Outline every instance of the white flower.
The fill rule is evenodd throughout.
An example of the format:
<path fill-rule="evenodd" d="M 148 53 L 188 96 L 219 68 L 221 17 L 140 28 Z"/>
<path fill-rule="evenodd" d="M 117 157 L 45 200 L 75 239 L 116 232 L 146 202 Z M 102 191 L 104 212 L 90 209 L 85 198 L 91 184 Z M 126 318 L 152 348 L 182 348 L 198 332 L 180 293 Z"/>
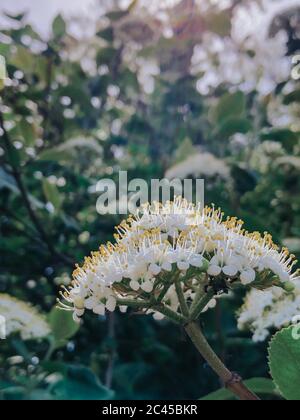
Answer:
<path fill-rule="evenodd" d="M 185 179 L 190 176 L 194 176 L 196 178 L 202 175 L 204 175 L 208 177 L 219 176 L 227 180 L 230 176 L 230 170 L 226 163 L 220 159 L 219 159 L 210 153 L 197 153 L 194 155 L 189 157 L 183 161 L 170 168 L 166 173 L 165 177 L 171 180 L 176 178 Z"/>
<path fill-rule="evenodd" d="M 256 275 L 255 271 L 252 269 L 247 269 L 249 270 L 244 270 L 241 274 L 240 278 L 243 285 L 247 285 L 255 281 Z"/>
<path fill-rule="evenodd" d="M 93 253 L 91 257 L 87 258 L 83 267 L 75 269 L 73 282 L 69 290 L 64 288 L 62 307 L 74 310 L 74 319 L 78 321 L 86 309 L 103 316 L 106 311 L 114 311 L 117 306 L 128 306 L 128 301 L 134 301 L 136 307 L 146 302 L 149 313 L 154 313 L 156 318 L 163 316 L 158 309 L 152 309 L 149 300 L 156 306 L 162 305 L 177 312 L 181 312 L 176 288 L 174 282 L 180 281 L 182 292 L 188 306 L 193 302 L 198 291 L 204 294 L 206 288 L 214 290 L 217 286 L 216 295 L 235 284 L 250 285 L 266 288 L 272 285 L 284 286 L 284 282 L 295 282 L 299 280 L 298 273 L 292 270 L 296 262 L 286 249 L 279 251 L 268 234 L 262 236 L 258 233 L 249 233 L 243 230 L 243 223 L 235 218 L 228 218 L 224 221 L 222 211 L 211 208 L 202 209 L 200 205 L 196 206 L 178 197 L 174 202 L 169 202 L 164 205 L 159 204 L 147 205 L 136 216 L 132 216 L 117 228 L 116 243 L 101 247 L 99 252 Z M 215 300 L 213 299 L 204 310 L 215 306 Z"/>
<path fill-rule="evenodd" d="M 44 317 L 34 308 L 28 304 L 17 299 L 7 294 L 0 294 L 0 314 L 5 320 L 5 329 L 6 337 L 13 333 L 18 333 L 23 340 L 31 339 L 42 338 L 50 334 L 50 328 Z"/>
<path fill-rule="evenodd" d="M 297 279 L 293 281 L 294 289 L 291 293 L 287 293 L 279 287 L 271 287 L 270 289 L 263 291 L 253 289 L 246 296 L 244 305 L 240 311 L 238 319 L 238 326 L 241 330 L 250 329 L 253 333 L 253 339 L 255 342 L 264 341 L 269 335 L 271 329 L 279 329 L 292 323 L 295 316 L 299 315 L 300 311 L 300 280 Z"/>
<path fill-rule="evenodd" d="M 223 37 L 208 31 L 204 34 L 202 43 L 195 47 L 191 63 L 191 74 L 202 76 L 198 79 L 197 88 L 200 93 L 206 95 L 222 84 L 230 85 L 231 89 L 237 89 L 246 92 L 256 91 L 263 96 L 275 91 L 276 86 L 281 83 L 290 80 L 291 68 L 291 60 L 287 55 L 288 50 L 287 46 L 288 36 L 286 32 L 282 30 L 270 37 L 270 28 L 276 17 L 293 8 L 299 8 L 299 3 L 295 0 L 288 1 L 284 0 L 276 1 L 268 0 L 260 3 L 254 2 L 242 3 L 235 7 L 233 12 L 231 36 Z"/>

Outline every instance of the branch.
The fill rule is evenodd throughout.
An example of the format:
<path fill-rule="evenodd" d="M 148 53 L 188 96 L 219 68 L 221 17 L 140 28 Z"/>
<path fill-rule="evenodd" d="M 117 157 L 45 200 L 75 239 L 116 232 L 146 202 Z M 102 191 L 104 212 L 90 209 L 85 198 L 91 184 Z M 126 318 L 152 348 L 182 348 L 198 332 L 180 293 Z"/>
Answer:
<path fill-rule="evenodd" d="M 46 245 L 51 254 L 69 266 L 74 267 L 73 261 L 67 256 L 61 254 L 56 250 L 46 232 L 41 222 L 35 212 L 30 201 L 28 193 L 24 183 L 22 177 L 20 170 L 16 163 L 10 159 L 9 162 L 12 170 L 12 174 L 15 180 L 18 187 L 24 203 L 24 205 L 31 220 L 41 238 Z M 0 111 L 0 127 L 2 130 L 5 147 L 9 155 L 13 154 L 14 149 L 9 136 L 5 128 L 3 116 Z"/>

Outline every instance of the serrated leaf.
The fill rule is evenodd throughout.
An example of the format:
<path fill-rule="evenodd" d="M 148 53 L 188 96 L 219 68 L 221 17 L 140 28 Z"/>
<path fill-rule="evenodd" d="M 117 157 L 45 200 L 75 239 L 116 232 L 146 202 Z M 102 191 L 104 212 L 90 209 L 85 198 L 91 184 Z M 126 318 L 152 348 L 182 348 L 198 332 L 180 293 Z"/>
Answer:
<path fill-rule="evenodd" d="M 276 386 L 274 384 L 272 380 L 264 378 L 254 378 L 244 382 L 247 387 L 253 392 L 261 396 L 268 395 L 274 395 L 279 396 L 276 390 Z M 230 400 L 234 400 L 235 396 L 227 389 L 223 388 L 200 399 L 200 400 L 205 401 L 215 401 Z"/>
<path fill-rule="evenodd" d="M 79 324 L 74 322 L 72 315 L 72 312 L 61 310 L 57 308 L 53 308 L 49 316 L 49 322 L 53 336 L 57 345 L 61 344 L 62 345 L 76 334 L 79 329 Z"/>
<path fill-rule="evenodd" d="M 293 334 L 295 326 L 290 327 L 282 330 L 275 335 L 270 342 L 269 351 L 269 364 L 272 377 L 278 388 L 284 397 L 288 400 L 300 400 L 300 339 L 296 339 Z"/>

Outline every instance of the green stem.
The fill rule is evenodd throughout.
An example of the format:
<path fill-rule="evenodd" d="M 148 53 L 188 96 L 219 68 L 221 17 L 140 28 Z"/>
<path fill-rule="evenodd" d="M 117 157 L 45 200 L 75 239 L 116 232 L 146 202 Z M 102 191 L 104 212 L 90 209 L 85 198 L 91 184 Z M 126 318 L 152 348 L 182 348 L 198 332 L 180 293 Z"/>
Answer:
<path fill-rule="evenodd" d="M 200 301 L 204 295 L 205 293 L 204 288 L 203 288 L 200 283 L 195 289 L 195 296 L 191 305 L 190 310 L 191 311 L 193 311 L 196 306 Z"/>
<path fill-rule="evenodd" d="M 178 277 L 175 281 L 175 285 L 177 296 L 179 300 L 181 311 L 184 317 L 189 318 L 189 310 L 182 288 L 181 282 L 179 278 Z"/>
<path fill-rule="evenodd" d="M 198 351 L 211 367 L 230 391 L 234 393 L 240 400 L 259 400 L 259 398 L 249 390 L 238 376 L 233 374 L 223 363 L 215 353 L 207 341 L 198 325 L 194 322 L 191 322 L 185 325 L 185 330 L 191 339 Z"/>
<path fill-rule="evenodd" d="M 182 324 L 186 323 L 187 319 L 183 317 L 183 316 L 164 305 L 155 301 L 135 301 L 127 299 L 117 299 L 117 304 L 120 306 L 128 306 L 135 309 L 152 309 L 162 314 L 172 321 L 178 324 Z"/>
<path fill-rule="evenodd" d="M 139 300 L 121 299 L 122 298 L 118 299 L 117 300 L 117 304 L 120 306 L 127 306 L 131 307 L 135 309 L 144 308 L 149 308 L 154 304 L 150 301 Z"/>
<path fill-rule="evenodd" d="M 194 306 L 191 310 L 190 315 L 190 319 L 193 320 L 197 320 L 198 318 L 201 314 L 203 310 L 207 305 L 213 298 L 214 296 L 214 292 L 211 290 L 210 290 L 201 298 L 199 300 Z"/>
<path fill-rule="evenodd" d="M 170 282 L 167 282 L 167 284 L 165 284 L 162 290 L 157 299 L 157 302 L 161 302 L 165 296 L 169 289 L 171 284 Z"/>
<path fill-rule="evenodd" d="M 184 325 L 187 321 L 187 318 L 184 317 L 180 314 L 161 304 L 161 305 L 154 306 L 153 309 L 159 312 L 164 315 L 169 319 L 174 322 L 178 324 Z"/>
<path fill-rule="evenodd" d="M 44 361 L 50 361 L 52 356 L 52 355 L 56 349 L 55 340 L 52 338 L 51 340 L 50 338 L 48 350 L 44 358 Z"/>

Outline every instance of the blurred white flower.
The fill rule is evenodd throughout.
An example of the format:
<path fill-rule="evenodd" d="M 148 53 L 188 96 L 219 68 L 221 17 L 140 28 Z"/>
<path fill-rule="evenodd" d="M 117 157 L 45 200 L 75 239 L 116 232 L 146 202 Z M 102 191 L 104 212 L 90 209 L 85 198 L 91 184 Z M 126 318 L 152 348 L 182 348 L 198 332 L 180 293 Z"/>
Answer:
<path fill-rule="evenodd" d="M 158 76 L 160 73 L 160 68 L 157 62 L 153 59 L 149 59 L 137 58 L 136 62 L 138 69 L 138 79 L 140 84 L 145 92 L 145 93 L 149 94 L 153 93 L 155 86 L 155 76 Z"/>
<path fill-rule="evenodd" d="M 274 91 L 277 85 L 290 79 L 292 66 L 291 60 L 287 55 L 287 45 L 288 37 L 286 32 L 282 30 L 270 37 L 270 27 L 275 17 L 292 7 L 296 7 L 296 2 L 280 1 L 276 2 L 267 0 L 260 3 L 248 2 L 235 7 L 232 19 L 232 29 L 231 36 L 223 37 L 210 32 L 205 33 L 201 44 L 195 47 L 191 63 L 191 72 L 195 75 L 202 74 L 197 83 L 197 88 L 200 93 L 205 95 L 220 85 L 225 84 L 233 88 L 240 89 L 248 93 L 257 90 L 259 94 L 266 95 Z"/>
<path fill-rule="evenodd" d="M 34 308 L 26 303 L 16 299 L 9 295 L 5 294 L 0 294 L 0 315 L 5 318 L 5 323 L 6 335 L 8 336 L 13 333 L 19 333 L 22 339 L 24 340 L 36 338 L 42 338 L 46 336 L 50 333 L 50 328 L 44 317 Z"/>
<path fill-rule="evenodd" d="M 189 157 L 183 161 L 175 165 L 168 170 L 165 175 L 169 180 L 177 178 L 185 179 L 191 176 L 196 178 L 202 175 L 208 177 L 212 177 L 217 175 L 221 177 L 227 179 L 230 175 L 230 170 L 224 161 L 207 152 L 208 153 L 198 153 L 194 155 Z"/>
<path fill-rule="evenodd" d="M 269 121 L 273 127 L 278 128 L 290 128 L 294 131 L 300 131 L 300 122 L 299 118 L 300 114 L 300 104 L 296 102 L 293 102 L 287 105 L 283 104 L 283 98 L 279 96 L 275 96 L 277 97 L 272 97 L 272 99 L 269 103 L 267 108 L 268 116 Z"/>
<path fill-rule="evenodd" d="M 273 287 L 267 290 L 263 291 L 253 289 L 247 294 L 244 305 L 239 313 L 238 326 L 241 330 L 250 329 L 253 333 L 253 340 L 256 342 L 264 341 L 269 335 L 271 329 L 279 329 L 292 323 L 294 317 L 300 314 L 300 282 L 299 279 L 294 281 L 294 290 L 288 294 L 282 289 L 277 287 Z"/>
<path fill-rule="evenodd" d="M 263 174 L 265 174 L 269 172 L 271 166 L 277 159 L 286 155 L 284 148 L 281 143 L 274 141 L 264 141 L 263 143 L 257 146 L 253 152 L 250 163 L 252 168 Z"/>

